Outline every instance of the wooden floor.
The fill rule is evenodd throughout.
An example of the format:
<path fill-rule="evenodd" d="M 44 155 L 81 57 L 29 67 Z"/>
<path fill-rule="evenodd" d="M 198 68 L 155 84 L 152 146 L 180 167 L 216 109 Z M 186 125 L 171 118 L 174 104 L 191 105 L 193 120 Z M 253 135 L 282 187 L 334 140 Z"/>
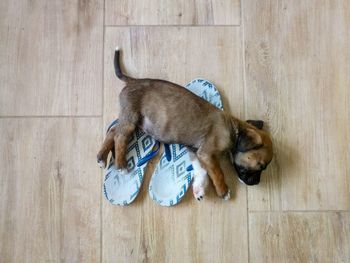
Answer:
<path fill-rule="evenodd" d="M 183 0 L 179 1 L 165 0 L 88 0 L 84 1 L 2 0 L 0 6 L 0 262 L 239 262 L 350 262 L 350 2 L 346 0 L 295 0 L 291 1 L 253 0 Z M 136 77 L 150 77 L 166 79 L 183 85 L 197 77 L 205 77 L 216 84 L 223 96 L 226 109 L 241 118 L 265 120 L 275 145 L 275 156 L 259 186 L 247 187 L 237 182 L 236 174 L 224 160 L 226 179 L 235 195 L 231 201 L 225 202 L 216 197 L 211 186 L 207 199 L 199 203 L 192 196 L 190 191 L 178 206 L 170 208 L 159 207 L 149 198 L 146 187 L 151 175 L 147 173 L 144 186 L 137 200 L 128 207 L 111 206 L 101 192 L 103 176 L 94 159 L 108 123 L 118 116 L 118 94 L 124 85 L 114 77 L 112 59 L 115 45 L 123 48 L 123 63 L 129 74 Z"/>

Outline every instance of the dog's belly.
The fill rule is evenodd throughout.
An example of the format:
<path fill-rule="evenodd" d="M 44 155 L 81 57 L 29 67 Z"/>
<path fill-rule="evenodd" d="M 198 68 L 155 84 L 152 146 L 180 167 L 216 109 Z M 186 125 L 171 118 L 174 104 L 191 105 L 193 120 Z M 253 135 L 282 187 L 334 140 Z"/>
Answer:
<path fill-rule="evenodd" d="M 144 117 L 140 126 L 140 127 L 146 134 L 150 135 L 156 139 L 159 140 L 159 138 L 156 138 L 156 131 L 154 130 L 154 126 L 152 122 L 148 119 L 150 118 Z"/>
<path fill-rule="evenodd" d="M 189 129 L 182 129 L 180 130 L 176 123 L 168 120 L 166 121 L 152 120 L 148 117 L 144 117 L 141 122 L 139 127 L 147 134 L 151 136 L 155 139 L 161 142 L 168 143 L 176 143 L 183 144 L 188 146 L 197 147 L 199 146 L 200 136 L 194 132 L 189 131 Z"/>
<path fill-rule="evenodd" d="M 166 132 L 166 127 L 169 125 L 160 122 L 158 121 L 151 121 L 148 117 L 144 117 L 140 127 L 145 133 L 151 136 L 155 139 L 159 141 L 168 143 L 175 142 L 174 139 L 174 135 L 172 135 Z"/>

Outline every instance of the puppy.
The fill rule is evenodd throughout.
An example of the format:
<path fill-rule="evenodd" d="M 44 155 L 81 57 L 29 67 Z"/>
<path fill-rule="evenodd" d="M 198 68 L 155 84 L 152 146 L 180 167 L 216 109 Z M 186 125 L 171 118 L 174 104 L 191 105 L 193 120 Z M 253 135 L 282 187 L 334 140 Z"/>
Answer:
<path fill-rule="evenodd" d="M 119 118 L 119 124 L 111 128 L 97 156 L 98 163 L 102 166 L 106 166 L 108 153 L 114 148 L 115 154 L 115 165 L 118 169 L 125 170 L 127 166 L 125 156 L 129 139 L 137 127 L 141 129 L 158 141 L 170 144 L 174 143 L 186 145 L 191 153 L 195 176 L 193 187 L 194 194 L 197 199 L 203 198 L 208 173 L 212 181 L 218 196 L 228 200 L 230 196 L 229 190 L 224 180 L 224 175 L 219 163 L 221 155 L 226 152 L 230 152 L 234 166 L 241 181 L 249 185 L 254 185 L 260 182 L 261 173 L 271 161 L 273 154 L 271 139 L 266 132 L 262 130 L 263 121 L 242 121 L 219 109 L 208 102 L 192 93 L 183 87 L 167 81 L 155 79 L 137 79 L 127 76 L 121 71 L 119 61 L 120 51 L 116 49 L 114 59 L 115 73 L 119 79 L 126 83 L 119 96 L 121 112 Z"/>

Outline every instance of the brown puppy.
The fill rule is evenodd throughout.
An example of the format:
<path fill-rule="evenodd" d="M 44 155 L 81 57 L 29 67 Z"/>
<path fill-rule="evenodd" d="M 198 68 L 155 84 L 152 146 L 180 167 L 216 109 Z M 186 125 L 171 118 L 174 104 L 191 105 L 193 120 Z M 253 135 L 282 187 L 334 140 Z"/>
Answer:
<path fill-rule="evenodd" d="M 121 110 L 118 125 L 113 127 L 109 132 L 97 156 L 98 162 L 104 166 L 107 162 L 107 156 L 114 146 L 115 154 L 115 165 L 120 169 L 126 169 L 126 162 L 125 157 L 128 141 L 134 130 L 138 127 L 158 141 L 166 143 L 176 143 L 185 145 L 194 152 L 199 161 L 201 167 L 207 171 L 219 197 L 229 198 L 229 191 L 224 179 L 224 175 L 219 163 L 220 155 L 225 152 L 231 152 L 232 160 L 240 178 L 244 183 L 251 185 L 259 183 L 261 171 L 265 169 L 272 159 L 272 143 L 267 133 L 262 130 L 263 121 L 242 121 L 217 108 L 208 102 L 192 93 L 183 87 L 167 81 L 152 79 L 134 79 L 122 73 L 119 63 L 119 52 L 118 48 L 115 52 L 114 63 L 116 76 L 127 84 L 119 94 Z"/>

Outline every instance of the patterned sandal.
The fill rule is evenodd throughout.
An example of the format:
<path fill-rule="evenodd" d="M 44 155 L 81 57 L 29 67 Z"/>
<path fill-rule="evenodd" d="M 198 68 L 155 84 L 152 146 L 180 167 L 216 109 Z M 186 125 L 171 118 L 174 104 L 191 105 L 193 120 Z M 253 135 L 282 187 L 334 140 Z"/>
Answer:
<path fill-rule="evenodd" d="M 126 157 L 128 173 L 124 173 L 114 167 L 114 158 L 112 157 L 108 168 L 105 173 L 104 188 L 104 194 L 107 200 L 108 200 L 115 205 L 127 205 L 133 202 L 139 193 L 143 180 L 144 174 L 144 170 L 148 161 L 158 154 L 160 146 L 159 142 L 155 141 L 152 137 L 137 129 L 134 133 L 128 145 Z M 114 120 L 108 128 L 107 133 L 113 126 L 118 125 L 118 120 Z M 151 150 L 156 146 L 155 150 Z"/>

